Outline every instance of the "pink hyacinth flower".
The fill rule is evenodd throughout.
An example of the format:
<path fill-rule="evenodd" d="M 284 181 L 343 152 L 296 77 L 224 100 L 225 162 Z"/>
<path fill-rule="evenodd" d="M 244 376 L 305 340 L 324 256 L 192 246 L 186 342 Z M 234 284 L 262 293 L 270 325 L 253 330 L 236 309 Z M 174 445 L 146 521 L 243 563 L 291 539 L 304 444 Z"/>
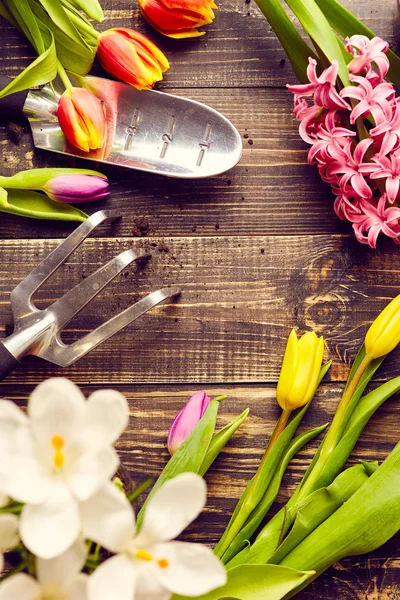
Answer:
<path fill-rule="evenodd" d="M 343 149 L 337 144 L 331 148 L 331 152 L 333 155 L 333 163 L 327 167 L 327 175 L 342 174 L 339 184 L 341 190 L 344 194 L 348 185 L 351 185 L 357 195 L 363 198 L 371 198 L 372 194 L 372 190 L 364 178 L 360 170 L 360 165 L 361 167 L 366 163 L 363 163 L 364 155 L 373 143 L 372 138 L 367 138 L 358 143 L 352 153 L 352 143 L 350 140 Z"/>
<path fill-rule="evenodd" d="M 357 240 L 362 243 L 369 244 L 372 248 L 376 248 L 377 238 L 381 232 L 392 239 L 395 243 L 399 243 L 400 229 L 399 221 L 400 215 L 400 208 L 394 207 L 386 208 L 386 196 L 384 193 L 379 200 L 376 205 L 371 201 L 361 200 L 360 205 L 362 210 L 362 214 L 352 217 L 353 227 Z"/>
<path fill-rule="evenodd" d="M 362 199 L 358 196 L 351 198 L 344 194 L 339 193 L 336 197 L 334 204 L 334 209 L 337 216 L 342 220 L 347 220 L 351 222 L 360 214 L 362 213 L 360 206 L 360 203 Z"/>
<path fill-rule="evenodd" d="M 394 203 L 398 196 L 400 184 L 400 152 L 394 152 L 388 157 L 380 157 L 379 162 L 376 166 L 374 171 L 370 175 L 371 179 L 375 179 L 386 178 L 386 191 L 387 199 L 390 204 Z"/>
<path fill-rule="evenodd" d="M 370 114 L 376 119 L 381 119 L 383 118 L 390 119 L 392 115 L 392 109 L 389 101 L 394 100 L 395 92 L 393 85 L 387 82 L 378 84 L 374 89 L 370 81 L 363 77 L 353 75 L 350 77 L 351 81 L 360 84 L 357 86 L 352 85 L 344 88 L 340 91 L 340 95 L 345 98 L 353 98 L 359 101 L 351 113 L 350 118 L 350 123 L 354 124 L 359 117 L 364 117 Z"/>
<path fill-rule="evenodd" d="M 337 92 L 336 87 L 336 83 L 338 71 L 338 63 L 334 59 L 331 66 L 324 70 L 318 78 L 316 70 L 317 61 L 310 57 L 307 70 L 307 74 L 310 84 L 286 85 L 289 90 L 300 97 L 312 97 L 315 105 L 328 109 L 341 108 L 351 109 L 350 107 Z"/>
<path fill-rule="evenodd" d="M 171 456 L 175 453 L 202 418 L 208 407 L 211 401 L 211 398 L 207 396 L 205 391 L 201 391 L 194 394 L 187 403 L 174 420 L 171 426 L 168 437 L 168 449 Z"/>
<path fill-rule="evenodd" d="M 324 125 L 320 125 L 316 133 L 316 139 L 309 151 L 308 156 L 308 160 L 310 164 L 314 164 L 315 160 L 321 163 L 325 163 L 333 158 L 333 154 L 329 151 L 332 145 L 337 144 L 342 147 L 346 145 L 351 137 L 355 136 L 356 132 L 350 130 L 337 124 L 338 116 L 337 117 L 338 110 L 327 111 Z"/>
<path fill-rule="evenodd" d="M 386 41 L 378 37 L 370 39 L 362 35 L 354 35 L 346 40 L 346 50 L 352 54 L 354 58 L 349 65 L 349 71 L 354 74 L 358 74 L 367 71 L 367 76 L 372 64 L 376 65 L 379 75 L 379 80 L 382 81 L 388 72 L 390 64 L 386 55 L 389 45 Z"/>
<path fill-rule="evenodd" d="M 399 146 L 400 142 L 400 97 L 396 98 L 392 107 L 392 113 L 391 118 L 387 119 L 384 115 L 377 116 L 376 122 L 376 126 L 370 130 L 370 135 L 376 139 L 381 139 L 381 148 L 379 152 L 380 156 L 384 156 Z"/>

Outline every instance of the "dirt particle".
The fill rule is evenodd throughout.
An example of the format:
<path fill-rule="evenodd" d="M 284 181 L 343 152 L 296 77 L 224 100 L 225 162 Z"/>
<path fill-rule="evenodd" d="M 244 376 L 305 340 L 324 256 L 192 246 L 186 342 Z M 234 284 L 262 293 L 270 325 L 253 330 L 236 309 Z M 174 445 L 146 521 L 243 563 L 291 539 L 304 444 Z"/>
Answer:
<path fill-rule="evenodd" d="M 139 217 L 134 220 L 134 221 L 132 229 L 132 235 L 136 237 L 144 237 L 148 235 L 150 226 L 149 221 L 149 220 L 144 217 Z"/>
<path fill-rule="evenodd" d="M 253 143 L 254 143 L 252 139 L 248 139 L 248 143 L 249 145 L 253 145 Z"/>
<path fill-rule="evenodd" d="M 8 137 L 13 143 L 17 145 L 20 144 L 24 130 L 22 126 L 10 121 L 7 125 L 7 131 Z"/>
<path fill-rule="evenodd" d="M 286 60 L 287 59 L 283 58 L 279 61 L 280 66 L 284 66 L 286 62 Z"/>
<path fill-rule="evenodd" d="M 170 250 L 169 246 L 163 241 L 160 241 L 158 244 L 157 248 L 159 252 L 163 252 L 168 253 Z"/>
<path fill-rule="evenodd" d="M 247 133 L 245 133 L 243 137 L 245 138 L 243 139 L 248 139 L 249 138 L 249 134 Z"/>
<path fill-rule="evenodd" d="M 265 253 L 265 249 L 263 248 L 262 247 L 260 251 L 262 255 L 263 254 Z"/>
<path fill-rule="evenodd" d="M 217 232 L 220 228 L 220 226 L 218 222 L 215 224 L 215 229 Z"/>

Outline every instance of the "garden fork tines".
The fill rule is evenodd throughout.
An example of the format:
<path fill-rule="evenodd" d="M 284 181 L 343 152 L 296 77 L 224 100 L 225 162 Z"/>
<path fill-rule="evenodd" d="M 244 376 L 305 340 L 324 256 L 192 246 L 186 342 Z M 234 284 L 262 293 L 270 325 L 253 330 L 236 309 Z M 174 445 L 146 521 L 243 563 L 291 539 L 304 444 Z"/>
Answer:
<path fill-rule="evenodd" d="M 0 343 L 0 380 L 4 379 L 19 363 L 22 358 L 30 353 L 63 367 L 70 365 L 117 332 L 154 307 L 164 301 L 180 294 L 180 288 L 170 287 L 154 291 L 79 340 L 69 345 L 62 342 L 60 335 L 63 328 L 109 283 L 129 264 L 149 256 L 131 249 L 121 253 L 73 288 L 43 311 L 38 309 L 31 298 L 53 273 L 57 270 L 96 227 L 105 221 L 118 219 L 120 215 L 114 211 L 98 211 L 83 223 L 20 283 L 10 295 L 15 326 L 13 334 Z"/>

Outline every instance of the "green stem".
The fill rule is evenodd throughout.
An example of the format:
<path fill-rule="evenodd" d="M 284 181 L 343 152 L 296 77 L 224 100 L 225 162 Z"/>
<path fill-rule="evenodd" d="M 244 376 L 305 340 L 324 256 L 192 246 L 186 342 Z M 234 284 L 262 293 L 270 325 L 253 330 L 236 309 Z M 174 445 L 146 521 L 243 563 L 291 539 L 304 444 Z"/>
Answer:
<path fill-rule="evenodd" d="M 72 89 L 73 87 L 69 78 L 61 62 L 57 59 L 57 71 L 60 78 L 66 90 Z"/>
<path fill-rule="evenodd" d="M 240 532 L 242 528 L 245 524 L 249 516 L 256 506 L 259 500 L 255 498 L 253 493 L 259 476 L 263 470 L 273 447 L 286 426 L 292 410 L 283 410 L 277 423 L 268 445 L 266 449 L 257 471 L 246 494 L 246 498 L 230 528 L 226 533 L 226 537 L 222 541 L 221 545 L 216 548 L 217 554 L 220 558 L 225 553 L 234 539 Z"/>
<path fill-rule="evenodd" d="M 321 453 L 313 469 L 299 493 L 298 502 L 303 499 L 313 491 L 313 487 L 329 459 L 339 440 L 340 434 L 340 430 L 343 419 L 353 396 L 366 369 L 372 361 L 372 357 L 366 354 L 357 369 L 353 377 L 346 388 L 343 394 L 326 437 L 322 444 Z"/>

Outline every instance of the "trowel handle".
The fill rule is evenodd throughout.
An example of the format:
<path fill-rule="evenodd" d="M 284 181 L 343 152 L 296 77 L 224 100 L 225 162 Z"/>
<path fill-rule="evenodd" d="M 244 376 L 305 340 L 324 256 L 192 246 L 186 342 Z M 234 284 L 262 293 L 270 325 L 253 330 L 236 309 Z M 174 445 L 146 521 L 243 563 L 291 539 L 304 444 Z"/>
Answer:
<path fill-rule="evenodd" d="M 29 90 L 23 90 L 0 98 L 0 116 L 15 117 L 20 117 L 24 116 L 23 110 L 24 106 Z M 12 80 L 8 77 L 4 75 L 0 74 L 0 97 L 3 90 L 9 85 Z"/>
<path fill-rule="evenodd" d="M 0 381 L 3 381 L 20 363 L 7 349 L 1 341 L 0 343 Z"/>

